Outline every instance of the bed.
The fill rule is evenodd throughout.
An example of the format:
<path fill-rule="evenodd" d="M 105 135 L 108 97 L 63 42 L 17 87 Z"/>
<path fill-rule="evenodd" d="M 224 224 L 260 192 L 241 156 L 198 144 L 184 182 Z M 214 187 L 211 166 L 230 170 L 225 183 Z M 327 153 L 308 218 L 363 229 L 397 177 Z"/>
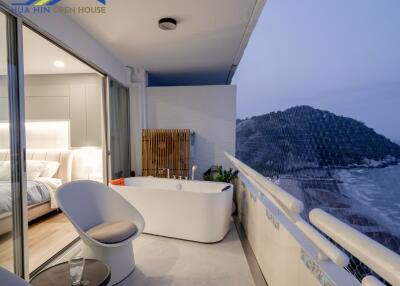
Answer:
<path fill-rule="evenodd" d="M 33 170 L 42 175 L 37 176 L 36 175 L 28 177 L 27 186 L 28 221 L 31 221 L 58 208 L 56 203 L 54 194 L 56 189 L 62 184 L 71 180 L 72 166 L 72 153 L 68 150 L 27 150 L 28 173 L 31 175 Z M 12 229 L 12 218 L 11 211 L 12 207 L 11 190 L 11 185 L 10 181 L 0 175 L 0 235 L 7 233 Z M 9 164 L 9 154 L 8 150 L 0 150 L 0 164 Z M 41 170 L 42 166 L 52 166 L 50 173 L 46 173 L 49 169 Z M 35 169 L 34 165 L 40 165 L 40 168 Z"/>

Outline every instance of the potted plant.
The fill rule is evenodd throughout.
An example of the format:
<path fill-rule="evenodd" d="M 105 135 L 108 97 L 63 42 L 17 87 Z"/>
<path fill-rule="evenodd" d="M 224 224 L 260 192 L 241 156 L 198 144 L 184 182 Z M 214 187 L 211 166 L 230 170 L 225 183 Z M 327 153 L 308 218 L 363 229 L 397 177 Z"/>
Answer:
<path fill-rule="evenodd" d="M 231 168 L 228 170 L 222 168 L 224 167 L 220 166 L 212 166 L 211 168 L 206 171 L 203 175 L 203 179 L 206 181 L 224 182 L 229 183 L 233 183 L 236 177 L 237 177 L 238 171 L 235 170 L 235 171 Z"/>

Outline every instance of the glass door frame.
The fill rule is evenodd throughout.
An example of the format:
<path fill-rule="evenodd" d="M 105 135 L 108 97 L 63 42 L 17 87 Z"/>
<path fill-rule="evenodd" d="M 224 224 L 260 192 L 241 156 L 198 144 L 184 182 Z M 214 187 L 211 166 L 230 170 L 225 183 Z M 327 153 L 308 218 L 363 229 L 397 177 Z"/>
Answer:
<path fill-rule="evenodd" d="M 16 90 L 9 92 L 11 96 L 10 115 L 11 122 L 14 122 L 11 132 L 12 137 L 11 142 L 11 151 L 14 155 L 13 162 L 14 166 L 12 171 L 13 177 L 13 184 L 17 184 L 14 191 L 13 206 L 16 211 L 13 215 L 14 227 L 13 233 L 14 245 L 14 268 L 16 273 L 25 278 L 29 275 L 29 269 L 27 255 L 28 251 L 27 236 L 28 227 L 27 202 L 26 151 L 25 128 L 25 105 L 24 82 L 23 46 L 22 21 L 20 18 L 14 18 L 16 26 L 16 53 L 14 57 L 17 69 L 10 77 L 12 81 L 14 76 Z"/>
<path fill-rule="evenodd" d="M 5 14 L 7 23 L 7 49 L 8 83 L 8 99 L 10 146 L 11 180 L 12 208 L 12 225 L 13 257 L 14 273 L 24 278 L 28 278 L 27 243 L 27 208 L 26 175 L 26 170 L 25 159 L 26 155 L 25 134 L 25 128 L 24 124 L 25 120 L 24 97 L 24 76 L 22 50 L 22 20 L 11 13 L 0 4 L 0 11 Z"/>
<path fill-rule="evenodd" d="M 103 151 L 103 170 L 105 183 L 108 183 L 110 178 L 109 153 L 110 148 L 109 141 L 109 89 L 109 78 L 107 72 L 90 61 L 80 56 L 56 38 L 40 28 L 31 21 L 22 15 L 16 14 L 4 3 L 0 0 L 0 11 L 4 13 L 12 25 L 13 29 L 7 33 L 7 37 L 12 40 L 13 53 L 10 55 L 13 61 L 16 65 L 9 77 L 9 96 L 10 130 L 11 141 L 10 148 L 10 159 L 12 162 L 12 183 L 13 203 L 13 230 L 14 273 L 28 281 L 30 277 L 28 249 L 28 226 L 26 178 L 26 151 L 25 128 L 25 104 L 24 81 L 23 46 L 23 27 L 26 26 L 76 58 L 89 66 L 103 76 L 102 92 L 103 116 L 103 130 L 102 141 L 104 142 Z M 51 257 L 49 261 L 45 262 L 43 266 L 47 265 L 55 257 Z M 14 86 L 10 89 L 10 82 Z"/>

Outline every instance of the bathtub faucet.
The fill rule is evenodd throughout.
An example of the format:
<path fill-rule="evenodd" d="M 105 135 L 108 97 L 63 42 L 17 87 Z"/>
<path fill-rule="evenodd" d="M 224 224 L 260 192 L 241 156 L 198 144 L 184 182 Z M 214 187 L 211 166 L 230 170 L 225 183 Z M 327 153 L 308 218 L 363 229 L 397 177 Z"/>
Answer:
<path fill-rule="evenodd" d="M 162 168 L 161 170 L 163 175 L 164 173 L 165 175 L 165 170 L 167 173 L 167 177 L 169 180 L 170 176 L 170 169 L 168 168 Z"/>
<path fill-rule="evenodd" d="M 193 165 L 192 167 L 191 180 L 194 180 L 195 174 L 196 169 L 197 171 L 197 165 Z"/>

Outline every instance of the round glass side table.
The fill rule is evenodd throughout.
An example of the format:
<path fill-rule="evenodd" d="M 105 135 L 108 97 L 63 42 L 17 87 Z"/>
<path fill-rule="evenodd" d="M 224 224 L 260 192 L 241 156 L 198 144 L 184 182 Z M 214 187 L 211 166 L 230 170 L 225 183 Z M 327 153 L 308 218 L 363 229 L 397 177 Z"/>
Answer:
<path fill-rule="evenodd" d="M 69 265 L 67 261 L 53 266 L 44 270 L 35 276 L 30 282 L 34 286 L 72 286 L 69 269 Z M 110 268 L 104 263 L 98 260 L 90 259 L 85 259 L 85 263 L 81 285 L 84 286 L 106 286 L 110 280 L 111 276 Z"/>

